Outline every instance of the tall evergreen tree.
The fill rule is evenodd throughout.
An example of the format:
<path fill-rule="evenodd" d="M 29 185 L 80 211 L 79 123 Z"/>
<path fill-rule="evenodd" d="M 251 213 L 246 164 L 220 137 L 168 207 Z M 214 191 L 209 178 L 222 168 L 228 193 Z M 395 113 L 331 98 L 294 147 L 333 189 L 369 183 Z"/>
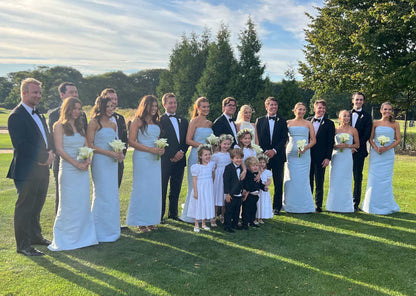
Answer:
<path fill-rule="evenodd" d="M 223 24 L 222 23 L 220 29 L 217 34 L 216 41 L 211 43 L 209 47 L 208 56 L 205 69 L 196 87 L 196 96 L 206 96 L 210 101 L 211 108 L 212 112 L 211 117 L 214 118 L 218 116 L 221 112 L 221 103 L 224 98 L 232 95 L 229 89 L 228 89 L 231 78 L 233 76 L 232 71 L 235 67 L 236 63 L 230 43 L 230 33 L 228 27 Z"/>

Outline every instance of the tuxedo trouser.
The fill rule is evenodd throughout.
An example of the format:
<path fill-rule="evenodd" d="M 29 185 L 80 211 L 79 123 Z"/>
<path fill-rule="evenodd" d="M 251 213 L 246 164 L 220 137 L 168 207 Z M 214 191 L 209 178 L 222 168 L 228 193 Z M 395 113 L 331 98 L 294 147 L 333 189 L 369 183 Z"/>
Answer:
<path fill-rule="evenodd" d="M 280 211 L 282 207 L 283 182 L 284 172 L 284 162 L 280 162 L 271 166 L 267 167 L 272 170 L 273 182 L 274 186 L 273 207 L 274 210 Z"/>
<path fill-rule="evenodd" d="M 163 219 L 166 209 L 166 197 L 167 193 L 168 183 L 170 183 L 169 194 L 169 203 L 168 218 L 174 218 L 178 217 L 178 202 L 183 180 L 185 166 L 182 164 L 171 163 L 168 165 L 162 165 L 162 207 L 161 218 Z"/>
<path fill-rule="evenodd" d="M 324 189 L 325 169 L 327 168 L 322 168 L 322 164 L 321 163 L 311 162 L 310 173 L 310 184 L 312 195 L 314 191 L 314 183 L 315 185 L 315 201 L 316 207 L 321 208 L 322 208 Z"/>
<path fill-rule="evenodd" d="M 123 175 L 124 169 L 124 161 L 118 163 L 118 188 L 120 188 L 121 183 Z"/>
<path fill-rule="evenodd" d="M 360 155 L 359 155 L 355 153 L 353 155 L 353 169 L 354 187 L 353 194 L 354 208 L 358 208 L 361 200 L 362 185 L 363 173 L 364 164 L 366 156 Z"/>
<path fill-rule="evenodd" d="M 249 193 L 246 199 L 242 204 L 242 213 L 243 225 L 247 225 L 253 223 L 254 223 L 255 217 L 257 210 L 257 201 L 259 200 L 259 196 L 250 194 Z"/>
<path fill-rule="evenodd" d="M 60 157 L 57 155 L 55 158 L 53 165 L 53 173 L 55 181 L 55 213 L 56 215 L 58 210 L 59 204 L 59 171 L 60 161 Z"/>
<path fill-rule="evenodd" d="M 227 229 L 233 228 L 237 227 L 238 224 L 241 205 L 241 201 L 242 197 L 240 196 L 232 196 L 231 201 L 229 202 L 224 201 L 225 205 L 224 224 L 224 228 Z"/>
<path fill-rule="evenodd" d="M 36 174 L 32 174 L 31 178 L 23 181 L 21 180 L 15 180 L 15 184 L 18 194 L 18 198 L 15 206 L 14 221 L 15 237 L 18 250 L 26 249 L 43 238 L 41 231 L 40 220 L 40 214 L 46 199 L 49 181 L 49 166 L 45 166 L 37 170 Z"/>

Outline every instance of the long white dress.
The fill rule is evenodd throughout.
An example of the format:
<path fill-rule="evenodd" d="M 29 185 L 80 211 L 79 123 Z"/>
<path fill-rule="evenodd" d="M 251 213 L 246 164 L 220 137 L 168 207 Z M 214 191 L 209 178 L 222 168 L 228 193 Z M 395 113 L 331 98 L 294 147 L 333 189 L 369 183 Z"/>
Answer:
<path fill-rule="evenodd" d="M 400 208 L 394 199 L 392 182 L 395 157 L 394 149 L 391 149 L 381 154 L 381 155 L 371 148 L 369 162 L 368 180 L 366 189 L 365 198 L 363 202 L 362 209 L 365 212 L 374 214 L 385 215 L 391 214 L 400 210 Z M 393 128 L 385 126 L 378 126 L 375 129 L 374 141 L 378 148 L 381 146 L 377 138 L 382 135 L 390 138 L 389 142 L 384 145 L 387 146 L 391 144 L 395 138 L 395 131 Z"/>
<path fill-rule="evenodd" d="M 273 218 L 273 211 L 270 193 L 270 191 L 266 191 L 260 190 L 259 197 L 259 199 L 257 203 L 257 209 L 256 218 L 263 219 L 269 219 Z M 272 179 L 272 173 L 271 171 L 266 169 L 262 172 L 261 176 L 261 180 L 264 185 L 268 180 Z"/>
<path fill-rule="evenodd" d="M 93 182 L 93 194 L 92 211 L 96 228 L 97 238 L 99 242 L 112 242 L 117 240 L 120 236 L 120 215 L 119 202 L 118 179 L 118 162 L 112 158 L 102 154 L 94 153 L 91 167 Z M 108 143 L 114 141 L 116 134 L 112 128 L 102 128 L 96 132 L 94 140 L 94 145 L 106 150 L 112 151 L 112 149 Z"/>
<path fill-rule="evenodd" d="M 149 152 L 135 150 L 133 156 L 133 186 L 130 199 L 126 221 L 127 225 L 136 226 L 146 226 L 155 225 L 160 223 L 162 202 L 161 183 L 161 161 L 157 159 L 157 155 Z M 147 129 L 144 133 L 139 129 L 137 138 L 139 143 L 149 147 L 156 147 L 155 140 L 157 140 L 160 134 L 160 130 L 159 125 L 147 125 Z"/>
<path fill-rule="evenodd" d="M 194 199 L 194 190 L 192 187 L 192 198 L 189 203 L 188 211 L 187 215 L 198 220 L 205 219 L 210 219 L 215 217 L 215 211 L 213 193 L 213 182 L 212 173 L 214 169 L 215 165 L 212 161 L 206 165 L 200 164 L 196 164 L 192 165 L 191 170 L 192 177 L 197 176 L 197 181 L 198 199 Z"/>
<path fill-rule="evenodd" d="M 53 242 L 48 246 L 48 250 L 55 251 L 70 250 L 98 244 L 93 217 L 91 212 L 90 197 L 89 171 L 82 171 L 72 165 L 61 157 L 60 162 L 58 179 L 59 181 L 59 205 L 53 229 Z M 71 136 L 63 135 L 63 150 L 73 158 L 76 159 L 79 148 L 84 146 L 85 138 L 78 133 Z"/>
<path fill-rule="evenodd" d="M 327 199 L 325 207 L 327 211 L 347 213 L 352 213 L 354 211 L 352 188 L 353 161 L 351 148 L 344 148 L 342 152 L 340 149 L 333 149 L 332 158 L 330 168 L 330 182 Z M 341 143 L 340 136 L 341 132 L 335 135 L 335 141 L 338 145 Z M 345 144 L 353 144 L 353 135 L 349 134 L 349 139 Z"/>
<path fill-rule="evenodd" d="M 229 152 L 224 153 L 222 152 L 217 152 L 212 156 L 211 161 L 215 163 L 216 167 L 215 169 L 214 188 L 214 194 L 215 206 L 223 206 L 225 197 L 224 196 L 224 190 L 223 177 L 225 166 L 231 163 L 230 155 Z"/>
<path fill-rule="evenodd" d="M 188 206 L 191 199 L 193 199 L 192 190 L 193 185 L 192 184 L 192 177 L 191 168 L 193 164 L 196 164 L 198 159 L 197 154 L 197 148 L 193 147 L 192 148 L 189 154 L 188 161 L 187 167 L 188 166 L 187 172 L 188 180 L 188 189 L 187 196 L 185 202 L 182 206 L 183 208 L 182 213 L 180 219 L 185 222 L 194 223 L 194 218 L 187 215 L 188 211 Z M 207 143 L 206 138 L 213 134 L 213 130 L 208 127 L 198 127 L 195 131 L 193 138 L 193 140 L 197 142 L 202 144 Z"/>

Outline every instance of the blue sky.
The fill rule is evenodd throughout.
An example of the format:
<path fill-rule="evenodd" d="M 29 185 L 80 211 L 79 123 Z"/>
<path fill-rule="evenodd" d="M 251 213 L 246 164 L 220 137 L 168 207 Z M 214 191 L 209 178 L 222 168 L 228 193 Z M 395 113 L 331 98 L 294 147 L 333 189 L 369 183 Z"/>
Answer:
<path fill-rule="evenodd" d="M 74 0 L 70 1 L 54 0 L 22 0 L 6 1 L 0 0 L 0 76 L 4 76 L 9 72 L 31 69 L 38 65 L 53 66 L 57 65 L 72 66 L 87 75 L 121 70 L 127 74 L 150 68 L 167 68 L 171 51 L 182 35 L 194 32 L 200 34 L 206 27 L 210 28 L 214 37 L 222 21 L 229 26 L 231 33 L 231 41 L 237 55 L 238 34 L 243 30 L 249 14 L 256 24 L 258 35 L 262 43 L 261 59 L 266 66 L 266 74 L 274 81 L 281 81 L 288 66 L 297 67 L 297 61 L 303 59 L 304 29 L 309 21 L 304 12 L 314 15 L 318 12 L 314 7 L 321 7 L 324 0 L 237 0 L 229 1 L 207 0 L 164 0 L 128 0 L 122 1 L 100 0 Z"/>

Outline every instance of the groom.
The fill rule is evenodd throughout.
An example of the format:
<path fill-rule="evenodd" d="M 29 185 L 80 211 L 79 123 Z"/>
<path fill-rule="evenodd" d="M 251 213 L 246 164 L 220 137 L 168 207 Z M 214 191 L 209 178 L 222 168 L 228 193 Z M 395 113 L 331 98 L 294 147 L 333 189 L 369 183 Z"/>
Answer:
<path fill-rule="evenodd" d="M 277 116 L 278 106 L 277 99 L 273 97 L 268 97 L 265 102 L 265 108 L 267 112 L 267 115 L 256 119 L 256 130 L 260 146 L 269 158 L 268 169 L 272 169 L 273 178 L 273 182 L 275 189 L 273 200 L 273 204 L 274 214 L 279 214 L 282 206 L 282 197 L 284 165 L 286 158 L 285 147 L 288 137 L 288 130 L 285 118 Z"/>
<path fill-rule="evenodd" d="M 363 173 L 364 161 L 368 154 L 367 147 L 367 142 L 370 138 L 372 127 L 372 119 L 371 115 L 362 109 L 363 103 L 364 105 L 365 95 L 360 92 L 354 92 L 352 96 L 352 100 L 353 108 L 351 111 L 351 125 L 357 129 L 359 136 L 360 146 L 353 154 L 353 166 L 354 188 L 353 194 L 354 206 L 354 210 L 357 211 L 359 210 L 359 206 L 361 199 L 361 194 Z"/>
<path fill-rule="evenodd" d="M 53 140 L 48 130 L 44 116 L 39 114 L 36 108 L 41 99 L 41 82 L 32 78 L 27 78 L 21 82 L 21 102 L 11 113 L 8 119 L 8 128 L 14 151 L 13 158 L 8 172 L 7 177 L 13 179 L 18 193 L 18 198 L 15 205 L 14 222 L 15 235 L 17 247 L 17 252 L 27 256 L 41 256 L 45 254 L 31 246 L 33 245 L 49 245 L 51 242 L 42 236 L 40 222 L 40 214 L 44 204 L 48 188 L 49 178 L 49 167 L 53 162 L 55 156 L 53 152 Z"/>
<path fill-rule="evenodd" d="M 162 104 L 164 107 L 166 112 L 161 116 L 160 123 L 162 130 L 161 138 L 166 138 L 169 145 L 165 148 L 165 152 L 161 157 L 162 183 L 162 207 L 161 218 L 162 222 L 165 214 L 167 189 L 170 180 L 169 203 L 168 218 L 170 219 L 179 220 L 178 215 L 178 202 L 184 174 L 184 169 L 186 165 L 186 153 L 188 149 L 188 145 L 186 143 L 186 135 L 188 127 L 188 121 L 184 118 L 176 114 L 177 106 L 176 96 L 172 93 L 165 93 L 162 98 Z"/>
<path fill-rule="evenodd" d="M 236 112 L 237 104 L 236 99 L 232 97 L 226 97 L 222 102 L 223 114 L 216 119 L 213 124 L 212 127 L 214 135 L 218 137 L 223 134 L 229 134 L 234 137 L 234 141 L 231 146 L 232 149 L 237 143 L 237 131 L 236 126 L 234 122 L 233 116 Z"/>

